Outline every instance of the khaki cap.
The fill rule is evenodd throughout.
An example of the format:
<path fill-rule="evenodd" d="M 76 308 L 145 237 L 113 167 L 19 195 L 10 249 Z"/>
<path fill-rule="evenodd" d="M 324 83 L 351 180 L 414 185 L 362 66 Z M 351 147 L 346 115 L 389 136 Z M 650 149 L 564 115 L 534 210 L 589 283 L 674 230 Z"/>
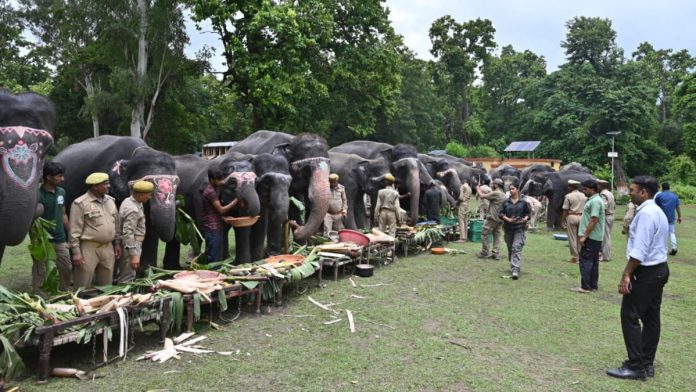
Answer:
<path fill-rule="evenodd" d="M 580 185 L 580 182 L 576 180 L 571 179 L 567 181 L 568 185 Z"/>
<path fill-rule="evenodd" d="M 598 182 L 596 183 L 605 185 L 609 184 L 609 182 L 605 180 L 600 179 L 596 181 Z"/>
<path fill-rule="evenodd" d="M 133 190 L 134 192 L 143 193 L 150 193 L 154 191 L 154 184 L 148 181 L 137 181 L 133 186 Z"/>
<path fill-rule="evenodd" d="M 388 173 L 384 176 L 384 178 L 385 180 L 393 182 L 395 181 L 395 177 L 392 174 Z"/>
<path fill-rule="evenodd" d="M 330 180 L 336 180 L 336 182 L 339 178 L 339 176 L 335 173 L 331 173 L 329 177 Z"/>
<path fill-rule="evenodd" d="M 86 178 L 85 183 L 87 185 L 96 185 L 101 184 L 107 181 L 109 181 L 109 177 L 108 174 L 101 172 L 96 172 L 91 174 Z"/>

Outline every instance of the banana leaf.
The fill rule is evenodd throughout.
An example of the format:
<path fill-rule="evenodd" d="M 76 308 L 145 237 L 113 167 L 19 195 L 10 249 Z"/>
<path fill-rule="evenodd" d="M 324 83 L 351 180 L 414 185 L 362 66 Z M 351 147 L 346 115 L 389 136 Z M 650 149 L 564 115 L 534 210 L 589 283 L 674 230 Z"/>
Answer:
<path fill-rule="evenodd" d="M 305 211 L 305 205 L 301 201 L 296 198 L 291 196 L 290 199 L 291 203 L 302 213 L 306 212 Z"/>
<path fill-rule="evenodd" d="M 176 240 L 182 244 L 191 246 L 195 255 L 199 255 L 196 258 L 200 257 L 201 253 L 201 244 L 203 241 L 203 237 L 195 224 L 194 220 L 181 208 L 177 208 L 175 236 Z"/>
<path fill-rule="evenodd" d="M 57 256 L 50 240 L 52 238 L 47 229 L 55 228 L 55 223 L 46 220 L 41 217 L 33 221 L 29 234 L 30 238 L 30 243 L 28 247 L 30 253 L 35 262 L 41 262 L 45 263 L 45 272 L 43 281 L 41 287 L 47 294 L 54 295 L 59 293 L 59 277 L 56 265 Z"/>
<path fill-rule="evenodd" d="M 11 379 L 22 372 L 25 366 L 21 358 L 18 354 L 9 340 L 4 336 L 0 334 L 0 345 L 2 349 L 0 353 L 0 379 Z"/>

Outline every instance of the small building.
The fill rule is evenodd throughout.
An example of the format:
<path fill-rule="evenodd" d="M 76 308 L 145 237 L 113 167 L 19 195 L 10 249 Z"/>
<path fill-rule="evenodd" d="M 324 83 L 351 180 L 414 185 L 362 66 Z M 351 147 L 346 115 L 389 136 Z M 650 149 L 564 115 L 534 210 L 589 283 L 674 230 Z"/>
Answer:
<path fill-rule="evenodd" d="M 490 172 L 503 164 L 507 164 L 520 169 L 535 164 L 548 165 L 557 171 L 560 169 L 562 161 L 557 159 L 531 158 L 506 158 L 463 158 L 466 160 L 475 163 L 479 163 Z"/>
<path fill-rule="evenodd" d="M 202 157 L 209 160 L 213 159 L 219 156 L 223 155 L 233 146 L 238 143 L 235 140 L 230 142 L 214 142 L 208 143 L 203 145 L 202 152 Z"/>

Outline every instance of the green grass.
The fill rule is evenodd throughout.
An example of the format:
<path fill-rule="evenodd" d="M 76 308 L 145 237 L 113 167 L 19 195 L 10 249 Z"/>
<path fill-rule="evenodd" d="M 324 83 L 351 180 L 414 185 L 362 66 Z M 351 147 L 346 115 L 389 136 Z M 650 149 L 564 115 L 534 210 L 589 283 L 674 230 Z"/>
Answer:
<path fill-rule="evenodd" d="M 314 288 L 314 280 L 306 282 L 307 292 L 300 295 L 290 286 L 283 305 L 256 317 L 246 306 L 242 317 L 219 331 L 210 329 L 204 322 L 196 325 L 197 331 L 209 337 L 202 345 L 236 353 L 231 356 L 182 354 L 182 359 L 160 364 L 137 362 L 133 359 L 146 350 L 159 347 L 154 327 L 136 335 L 136 348 L 125 361 L 118 361 L 97 371 L 103 378 L 85 382 L 53 378 L 44 386 L 35 385 L 35 352 L 26 352 L 32 376 L 21 381 L 21 390 L 132 390 L 165 389 L 176 391 L 230 390 L 339 391 L 624 391 L 689 390 L 696 382 L 692 366 L 696 347 L 693 317 L 696 301 L 695 285 L 696 207 L 685 207 L 685 221 L 678 227 L 679 255 L 670 258 L 671 278 L 664 292 L 662 311 L 662 337 L 656 359 L 656 377 L 646 382 L 616 380 L 604 375 L 605 368 L 618 366 L 626 356 L 620 329 L 617 284 L 624 266 L 625 241 L 617 221 L 613 233 L 614 261 L 600 265 L 600 290 L 587 296 L 568 291 L 579 284 L 578 266 L 565 263 L 569 256 L 566 242 L 554 241 L 550 232 L 530 233 L 524 251 L 521 279 L 517 282 L 500 277 L 509 275 L 507 261 L 484 261 L 474 258 L 480 244 L 448 245 L 466 249 L 467 255 L 445 256 L 422 255 L 400 259 L 396 264 L 379 268 L 371 279 L 354 278 L 358 284 L 383 286 L 353 288 L 348 279 L 328 280 L 324 288 Z M 24 247 L 7 249 L 0 283 L 16 290 L 29 288 L 30 264 Z M 91 346 L 66 345 L 53 351 L 52 363 L 56 366 L 74 366 L 87 369 L 91 362 Z M 335 316 L 308 302 L 307 295 L 340 310 L 349 309 L 355 314 L 357 333 L 350 334 L 345 311 L 336 316 L 344 320 L 331 326 L 322 324 Z M 234 304 L 226 316 L 234 314 Z M 367 297 L 359 300 L 351 294 Z"/>

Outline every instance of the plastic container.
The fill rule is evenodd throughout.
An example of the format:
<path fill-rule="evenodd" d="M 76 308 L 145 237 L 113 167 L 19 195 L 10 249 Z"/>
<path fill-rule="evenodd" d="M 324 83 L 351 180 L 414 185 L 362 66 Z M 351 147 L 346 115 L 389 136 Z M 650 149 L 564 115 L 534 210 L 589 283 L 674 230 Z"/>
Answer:
<path fill-rule="evenodd" d="M 483 230 L 484 220 L 478 219 L 470 219 L 469 222 L 469 230 L 468 237 L 469 241 L 479 243 L 481 242 L 482 228 Z"/>
<path fill-rule="evenodd" d="M 232 217 L 226 216 L 222 218 L 227 224 L 233 227 L 238 228 L 248 227 L 253 225 L 259 220 L 259 216 Z"/>
<path fill-rule="evenodd" d="M 568 240 L 568 236 L 565 234 L 553 234 L 553 236 L 555 240 L 566 241 Z"/>
<path fill-rule="evenodd" d="M 363 246 L 368 246 L 370 243 L 370 238 L 363 234 L 357 231 L 347 229 L 343 229 L 338 232 L 340 242 L 352 242 L 358 245 Z"/>
<path fill-rule="evenodd" d="M 305 257 L 302 255 L 283 254 L 271 256 L 265 259 L 264 260 L 264 264 L 275 264 L 284 262 L 288 263 L 292 263 L 298 266 L 302 265 Z"/>
<path fill-rule="evenodd" d="M 458 219 L 456 219 L 444 216 L 440 216 L 439 218 L 440 220 L 440 224 L 444 226 L 457 226 L 458 224 Z"/>

